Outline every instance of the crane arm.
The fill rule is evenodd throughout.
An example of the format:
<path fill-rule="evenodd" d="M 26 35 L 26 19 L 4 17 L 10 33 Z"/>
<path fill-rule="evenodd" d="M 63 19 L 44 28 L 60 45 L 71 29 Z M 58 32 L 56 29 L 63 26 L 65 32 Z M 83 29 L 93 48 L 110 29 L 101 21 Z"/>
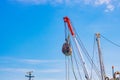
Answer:
<path fill-rule="evenodd" d="M 75 35 L 75 33 L 70 21 L 71 20 L 67 17 L 64 17 L 64 22 L 67 23 L 68 27 L 69 30 L 72 36 L 75 43 L 75 45 L 79 54 L 81 63 L 81 65 L 83 69 L 85 76 L 86 80 L 91 80 L 88 73 L 87 68 L 86 68 L 84 59 L 82 55 L 82 51 L 80 47 L 79 43 Z"/>
<path fill-rule="evenodd" d="M 75 34 L 73 30 L 73 28 L 71 24 L 70 19 L 67 17 L 65 17 L 63 18 L 65 23 L 67 23 L 67 24 L 72 36 L 76 35 Z"/>

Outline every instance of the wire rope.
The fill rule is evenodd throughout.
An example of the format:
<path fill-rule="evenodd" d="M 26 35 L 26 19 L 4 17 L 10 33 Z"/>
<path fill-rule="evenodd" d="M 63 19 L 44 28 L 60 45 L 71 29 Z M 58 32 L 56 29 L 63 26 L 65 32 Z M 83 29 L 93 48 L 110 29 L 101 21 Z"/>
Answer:
<path fill-rule="evenodd" d="M 77 80 L 76 74 L 75 73 L 73 61 L 72 56 L 70 56 L 71 58 L 71 63 L 73 74 L 75 78 L 75 80 Z"/>
<path fill-rule="evenodd" d="M 99 70 L 98 69 L 91 58 L 83 44 L 79 37 L 79 36 L 76 31 L 74 27 L 73 28 L 73 29 L 76 34 L 75 36 L 78 41 L 79 45 L 80 43 L 81 48 L 85 54 L 87 58 L 91 65 L 93 65 L 94 69 L 94 70 L 96 73 L 97 76 L 98 74 L 98 78 L 101 79 Z"/>
<path fill-rule="evenodd" d="M 94 35 L 93 47 L 93 51 L 92 60 L 94 59 L 95 47 L 95 37 Z M 91 66 L 91 74 L 90 79 L 92 79 L 93 74 L 92 76 L 93 72 L 93 69 L 92 71 L 93 67 L 93 63 Z"/>
<path fill-rule="evenodd" d="M 64 28 L 65 36 L 65 42 L 67 38 L 67 30 L 66 23 L 64 21 L 65 30 Z"/>
<path fill-rule="evenodd" d="M 77 68 L 80 79 L 81 80 L 83 80 L 81 75 L 78 63 L 75 55 L 75 52 L 72 45 L 73 53 L 73 55 Z"/>
<path fill-rule="evenodd" d="M 69 71 L 70 73 L 69 68 L 69 62 L 70 64 L 69 55 L 68 58 L 68 80 L 70 80 Z"/>
<path fill-rule="evenodd" d="M 98 69 L 92 59 L 88 53 L 81 40 L 79 37 L 79 36 L 76 32 L 77 36 L 76 36 L 78 40 L 79 45 L 80 43 L 81 48 L 85 54 L 88 60 L 92 67 L 93 65 L 94 69 L 95 73 L 96 71 L 96 75 L 98 75 L 98 78 L 101 80 L 100 77 L 101 79 L 100 74 L 100 73 Z"/>
<path fill-rule="evenodd" d="M 120 45 L 119 45 L 112 41 L 102 35 L 100 36 L 110 43 L 118 47 L 120 47 Z"/>
<path fill-rule="evenodd" d="M 67 64 L 67 57 L 65 55 L 65 72 L 66 70 L 65 75 L 66 80 L 68 80 L 68 76 L 67 71 L 68 73 Z"/>

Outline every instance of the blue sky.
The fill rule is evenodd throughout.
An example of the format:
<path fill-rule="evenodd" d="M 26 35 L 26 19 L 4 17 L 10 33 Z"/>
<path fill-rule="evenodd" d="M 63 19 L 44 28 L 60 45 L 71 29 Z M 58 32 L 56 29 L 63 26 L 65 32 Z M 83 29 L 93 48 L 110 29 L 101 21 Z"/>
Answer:
<path fill-rule="evenodd" d="M 71 20 L 73 25 L 76 29 L 82 41 L 90 54 L 92 54 L 92 50 L 94 35 L 94 33 L 99 32 L 111 40 L 116 42 L 116 43 L 120 44 L 120 36 L 119 38 L 120 30 L 120 21 L 120 1 L 118 0 L 1 0 L 0 3 L 0 70 L 1 80 L 26 80 L 28 79 L 23 76 L 25 75 L 27 71 L 34 71 L 34 75 L 36 76 L 34 80 L 60 80 L 65 79 L 65 73 L 64 56 L 61 51 L 61 48 L 64 41 L 64 25 L 63 18 L 64 16 L 68 16 Z M 102 45 L 101 43 L 105 64 L 106 70 L 109 76 L 110 74 L 111 76 L 111 66 L 115 64 L 116 70 L 120 70 L 119 58 L 120 54 L 119 55 L 120 49 L 119 48 L 113 45 L 112 45 L 105 41 L 101 41 Z"/>

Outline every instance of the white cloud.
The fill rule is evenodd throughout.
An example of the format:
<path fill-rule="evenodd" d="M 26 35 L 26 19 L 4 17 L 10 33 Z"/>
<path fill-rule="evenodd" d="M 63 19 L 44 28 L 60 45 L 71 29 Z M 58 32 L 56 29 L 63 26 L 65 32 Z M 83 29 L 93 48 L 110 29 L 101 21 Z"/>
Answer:
<path fill-rule="evenodd" d="M 105 5 L 106 7 L 105 11 L 108 12 L 108 11 L 112 11 L 117 7 L 120 5 L 120 1 L 118 0 L 119 1 L 115 0 L 12 0 L 19 3 L 27 4 L 32 5 L 30 4 L 37 5 L 42 5 L 40 4 L 44 5 L 42 4 L 46 5 L 44 4 L 58 5 L 62 4 L 69 5 L 74 5 L 79 4 L 80 5 L 81 4 L 94 6 L 94 5 L 96 6 L 100 6 Z M 114 5 L 115 2 L 117 5 Z"/>
<path fill-rule="evenodd" d="M 16 0 L 14 1 L 26 4 L 44 4 L 48 2 L 47 0 Z"/>
<path fill-rule="evenodd" d="M 43 73 L 56 73 L 63 72 L 63 70 L 57 69 L 48 69 L 44 70 L 38 70 L 38 72 Z"/>
<path fill-rule="evenodd" d="M 95 3 L 97 5 L 108 4 L 110 4 L 111 0 L 96 0 Z"/>
<path fill-rule="evenodd" d="M 112 3 L 112 1 L 110 0 L 96 0 L 95 3 L 96 6 L 106 5 L 105 13 L 106 12 L 113 11 L 115 7 Z"/>
<path fill-rule="evenodd" d="M 9 72 L 25 72 L 23 73 L 30 71 L 36 71 L 33 69 L 29 69 L 17 68 L 0 68 L 0 71 Z"/>
<path fill-rule="evenodd" d="M 12 62 L 22 63 L 31 64 L 40 64 L 43 63 L 41 64 L 46 63 L 59 63 L 64 61 L 62 60 L 47 60 L 33 59 L 20 59 L 9 57 L 0 57 L 0 62 L 7 62 L 7 63 Z M 9 61 L 10 62 L 8 62 L 8 61 Z"/>
<path fill-rule="evenodd" d="M 109 6 L 108 4 L 105 11 L 107 12 L 112 11 L 113 11 L 115 7 L 113 5 L 109 4 Z"/>
<path fill-rule="evenodd" d="M 48 4 L 55 4 L 53 5 L 57 4 L 61 4 L 65 1 L 63 0 L 14 0 L 12 1 L 18 2 L 24 4 L 31 4 L 35 5 Z M 68 0 L 66 0 L 66 1 L 67 1 Z"/>
<path fill-rule="evenodd" d="M 50 63 L 50 64 L 53 63 L 54 64 L 62 62 L 63 60 L 38 60 L 38 59 L 17 59 L 17 58 L 12 58 L 12 57 L 0 57 L 0 62 L 4 63 L 4 61 L 7 61 L 8 62 L 7 64 L 11 64 L 9 62 L 11 62 L 14 63 L 15 62 L 16 63 L 17 62 L 17 63 L 22 63 L 24 65 L 24 64 L 43 64 L 46 63 L 49 64 Z M 43 69 L 41 70 L 41 69 L 34 69 L 34 68 L 13 68 L 12 66 L 11 68 L 0 68 L 0 71 L 3 71 L 3 72 L 22 72 L 22 73 L 28 72 L 29 71 L 37 72 L 37 73 L 59 73 L 59 72 L 63 72 L 61 69 L 50 69 L 50 68 Z M 8 62 L 8 61 L 10 61 Z M 5 63 L 6 64 L 6 63 Z"/>
<path fill-rule="evenodd" d="M 52 63 L 61 62 L 63 60 L 42 60 L 30 59 L 22 59 L 18 61 L 31 64 L 35 64 L 46 63 Z"/>
<path fill-rule="evenodd" d="M 49 69 L 41 70 L 37 69 L 36 71 L 36 69 L 32 69 L 22 68 L 0 68 L 0 71 L 9 72 L 20 72 L 24 73 L 30 71 L 32 71 L 38 73 L 56 73 L 63 72 L 63 70 L 57 69 Z"/>

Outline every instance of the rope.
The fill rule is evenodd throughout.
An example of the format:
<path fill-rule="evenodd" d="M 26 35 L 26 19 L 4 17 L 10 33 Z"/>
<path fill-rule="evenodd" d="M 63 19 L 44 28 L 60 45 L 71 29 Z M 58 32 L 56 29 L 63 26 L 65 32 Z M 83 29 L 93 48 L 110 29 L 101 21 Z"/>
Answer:
<path fill-rule="evenodd" d="M 69 80 L 69 65 L 70 61 L 69 56 L 65 56 L 65 60 L 66 70 L 66 80 Z M 65 31 L 65 41 L 70 42 L 69 43 L 71 46 L 71 41 L 69 39 L 70 36 L 69 35 L 70 32 L 68 32 L 68 28 L 66 27 L 66 23 L 64 21 Z M 74 69 L 73 60 L 71 55 L 71 63 L 72 69 L 75 79 L 76 80 L 77 80 L 77 79 Z M 70 41 L 68 41 L 68 40 L 69 40 Z"/>
<path fill-rule="evenodd" d="M 69 56 L 64 57 L 66 58 L 66 64 L 65 62 L 66 66 L 66 80 L 70 80 L 69 76 L 70 78 L 69 71 L 70 63 Z M 69 34 L 68 29 L 66 26 L 66 23 L 64 21 L 65 31 L 65 40 L 67 43 L 68 41 L 71 46 L 69 38 L 70 36 L 69 37 L 70 32 Z"/>
<path fill-rule="evenodd" d="M 92 60 L 94 59 L 95 47 L 95 37 L 94 35 L 93 47 L 93 51 Z M 93 63 L 91 66 L 91 74 L 90 79 L 92 79 L 92 75 L 93 71 L 92 72 L 93 67 Z"/>
<path fill-rule="evenodd" d="M 65 34 L 65 41 L 67 37 L 67 33 L 66 29 L 67 31 L 66 23 L 64 21 L 64 26 L 65 26 L 64 30 Z"/>
<path fill-rule="evenodd" d="M 118 47 L 120 47 L 120 45 L 119 45 L 108 39 L 102 35 L 100 36 L 110 43 Z"/>
<path fill-rule="evenodd" d="M 91 58 L 86 49 L 83 45 L 83 44 L 78 35 L 76 31 L 76 36 L 75 34 L 77 41 L 78 39 L 78 43 L 79 43 L 82 50 L 85 54 L 88 60 L 92 67 L 90 68 L 92 68 L 91 71 L 91 79 L 92 77 L 92 70 L 94 67 L 94 71 L 96 72 L 96 75 L 98 75 L 98 78 L 101 79 L 100 76 L 99 70 L 98 69 L 94 63 L 93 61 L 94 55 L 94 50 L 93 53 L 93 57 Z M 69 80 L 69 65 L 70 61 L 69 63 L 69 58 L 68 56 L 68 62 L 67 60 L 66 58 L 66 80 Z M 72 69 L 75 79 L 76 80 L 77 80 L 76 74 L 74 69 L 73 58 L 72 60 L 72 55 L 70 56 L 71 58 L 71 65 Z M 65 23 L 64 22 L 65 28 L 65 40 L 67 40 L 67 34 L 69 33 Z M 74 56 L 74 57 L 77 67 L 80 78 L 82 80 L 82 77 L 81 77 L 78 65 L 75 55 Z M 75 32 L 75 28 L 73 26 L 73 28 Z M 67 61 L 68 63 L 68 64 L 67 66 Z M 78 37 L 78 38 L 77 39 L 77 37 Z"/>
<path fill-rule="evenodd" d="M 69 77 L 70 77 L 69 74 L 69 65 L 70 61 L 68 56 L 68 80 L 70 80 Z"/>
<path fill-rule="evenodd" d="M 76 58 L 74 48 L 73 50 L 73 55 L 77 68 L 80 79 L 81 80 L 83 80 L 81 75 L 78 63 Z"/>
<path fill-rule="evenodd" d="M 65 55 L 65 69 L 66 73 L 65 74 L 66 80 L 68 80 L 67 73 L 67 60 Z"/>
<path fill-rule="evenodd" d="M 69 77 L 69 64 L 70 62 L 69 57 L 65 56 L 65 63 L 66 67 L 65 65 L 66 73 L 65 75 L 66 79 L 66 80 L 70 80 Z"/>
<path fill-rule="evenodd" d="M 101 78 L 99 70 L 94 63 L 87 51 L 79 37 L 79 36 L 76 31 L 74 27 L 73 28 L 73 29 L 76 34 L 76 36 L 75 34 L 77 41 L 78 39 L 78 43 L 79 43 L 81 48 L 85 54 L 88 60 L 92 67 L 93 64 L 94 70 L 95 71 L 97 76 L 98 76 L 99 80 L 101 80 Z M 71 24 L 72 26 L 72 23 Z"/>
<path fill-rule="evenodd" d="M 99 70 L 96 66 L 89 54 L 83 44 L 78 35 L 78 33 L 76 37 L 78 37 L 78 43 L 79 43 L 81 48 L 85 54 L 88 60 L 91 65 L 92 67 L 93 65 L 94 71 L 95 71 L 97 76 L 98 76 L 99 80 L 101 80 L 101 78 Z"/>
<path fill-rule="evenodd" d="M 72 69 L 75 79 L 76 80 L 77 80 L 76 74 L 75 74 L 73 62 L 72 55 L 71 56 L 71 63 Z"/>

